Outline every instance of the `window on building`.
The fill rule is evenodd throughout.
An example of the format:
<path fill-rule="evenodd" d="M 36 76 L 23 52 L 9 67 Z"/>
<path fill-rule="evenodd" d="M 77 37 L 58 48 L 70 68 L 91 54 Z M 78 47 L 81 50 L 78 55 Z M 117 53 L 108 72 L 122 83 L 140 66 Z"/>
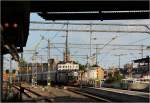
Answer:
<path fill-rule="evenodd" d="M 61 68 L 61 65 L 59 65 L 59 68 Z"/>

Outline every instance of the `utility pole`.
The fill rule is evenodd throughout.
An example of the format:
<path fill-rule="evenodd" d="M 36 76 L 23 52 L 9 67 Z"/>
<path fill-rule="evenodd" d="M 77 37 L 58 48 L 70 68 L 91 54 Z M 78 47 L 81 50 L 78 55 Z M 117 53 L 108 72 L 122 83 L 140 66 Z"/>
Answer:
<path fill-rule="evenodd" d="M 92 37 L 92 24 L 90 24 L 90 58 L 91 56 L 91 50 L 92 46 L 91 43 L 92 39 L 91 41 Z"/>
<path fill-rule="evenodd" d="M 27 71 L 27 76 L 26 74 L 27 78 L 26 77 L 27 81 L 28 82 L 29 82 L 29 78 L 28 69 L 28 62 L 26 67 Z"/>
<path fill-rule="evenodd" d="M 89 63 L 88 61 L 88 54 L 86 60 L 87 58 L 87 68 Z"/>
<path fill-rule="evenodd" d="M 120 62 L 121 56 L 125 55 L 127 54 L 121 54 L 117 55 L 114 55 L 120 57 L 118 58 L 119 60 L 118 59 L 119 63 L 118 67 L 120 70 Z"/>
<path fill-rule="evenodd" d="M 47 85 L 50 86 L 51 86 L 51 82 L 50 71 L 50 66 L 49 62 L 50 58 L 50 40 L 48 38 L 48 73 L 47 78 L 48 76 L 47 81 Z"/>
<path fill-rule="evenodd" d="M 37 83 L 36 77 L 37 79 L 37 68 L 36 57 L 37 53 L 35 49 L 35 52 L 34 52 L 32 60 L 33 60 L 33 63 L 32 68 L 33 66 L 32 71 L 32 85 L 36 85 L 34 84 Z"/>
<path fill-rule="evenodd" d="M 66 36 L 66 40 L 65 47 L 66 45 L 65 52 L 65 62 L 69 61 L 68 60 L 68 22 L 67 24 Z"/>
<path fill-rule="evenodd" d="M 20 84 L 22 80 L 22 74 L 21 76 L 22 72 L 22 68 L 19 69 L 21 69 L 20 72 Z M 21 59 L 23 62 L 23 53 L 21 53 Z"/>
<path fill-rule="evenodd" d="M 148 70 L 150 70 L 150 56 L 148 56 Z"/>
<path fill-rule="evenodd" d="M 19 81 L 20 79 L 19 83 L 20 89 L 20 94 L 19 99 L 22 100 L 22 94 L 23 90 L 21 84 L 22 78 L 21 73 L 22 75 L 22 68 L 18 68 L 20 69 L 19 72 L 20 76 L 19 74 L 20 78 Z M 23 57 L 23 53 L 21 53 L 21 61 L 22 59 L 21 63 L 22 65 Z"/>
<path fill-rule="evenodd" d="M 96 45 L 96 65 L 98 65 L 98 45 Z"/>
<path fill-rule="evenodd" d="M 47 61 L 48 67 L 47 80 L 47 86 L 51 86 L 51 81 L 50 68 L 49 59 L 50 61 L 50 40 L 44 37 L 41 38 L 44 39 L 47 41 L 47 47 L 48 45 L 47 52 Z"/>
<path fill-rule="evenodd" d="M 37 85 L 37 79 L 38 71 L 37 73 L 38 66 L 37 57 L 36 59 L 37 53 L 35 56 L 35 62 L 36 68 L 36 72 L 35 76 L 36 74 L 35 79 L 35 85 Z"/>
<path fill-rule="evenodd" d="M 40 67 L 41 67 L 39 75 L 40 74 L 41 75 L 41 79 L 43 79 L 43 69 L 42 56 L 44 55 L 38 55 L 38 57 L 40 60 Z"/>
<path fill-rule="evenodd" d="M 119 55 L 119 70 L 120 68 L 120 56 L 122 55 Z"/>
<path fill-rule="evenodd" d="M 33 87 L 34 79 L 34 73 L 33 75 L 34 71 L 34 66 L 33 62 L 34 64 L 33 60 L 34 62 L 34 57 L 32 57 L 32 70 L 31 68 L 32 72 L 32 79 L 31 82 Z M 33 53 L 33 55 L 34 55 L 34 54 Z"/>
<path fill-rule="evenodd" d="M 144 50 L 143 49 L 143 45 L 141 45 L 141 58 L 143 58 L 143 54 Z"/>
<path fill-rule="evenodd" d="M 42 78 L 43 80 L 43 67 L 42 58 L 42 54 L 41 57 L 41 63 L 42 73 L 41 71 Z"/>

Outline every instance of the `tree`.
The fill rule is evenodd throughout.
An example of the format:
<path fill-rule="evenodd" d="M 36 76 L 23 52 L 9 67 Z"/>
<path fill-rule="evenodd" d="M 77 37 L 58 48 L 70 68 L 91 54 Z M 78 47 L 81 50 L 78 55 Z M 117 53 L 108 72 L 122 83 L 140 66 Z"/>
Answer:
<path fill-rule="evenodd" d="M 27 62 L 23 59 L 20 59 L 20 61 L 18 65 L 20 66 L 18 67 L 26 67 L 27 66 Z"/>
<path fill-rule="evenodd" d="M 114 74 L 115 81 L 121 81 L 123 78 L 123 76 L 119 74 L 121 73 L 119 71 L 115 71 Z"/>
<path fill-rule="evenodd" d="M 79 64 L 79 70 L 83 70 L 84 72 L 85 68 L 85 65 Z"/>
<path fill-rule="evenodd" d="M 106 79 L 106 83 L 111 83 L 115 81 L 115 79 L 112 74 L 112 72 L 110 73 L 108 73 L 108 79 Z"/>
<path fill-rule="evenodd" d="M 121 82 L 120 81 L 124 78 L 121 74 L 120 76 L 120 72 L 118 70 L 114 72 L 114 76 L 113 77 L 112 72 L 110 73 L 108 73 L 108 80 L 107 78 L 106 83 Z"/>
<path fill-rule="evenodd" d="M 91 66 L 93 67 L 100 67 L 96 64 L 95 64 L 93 65 Z"/>

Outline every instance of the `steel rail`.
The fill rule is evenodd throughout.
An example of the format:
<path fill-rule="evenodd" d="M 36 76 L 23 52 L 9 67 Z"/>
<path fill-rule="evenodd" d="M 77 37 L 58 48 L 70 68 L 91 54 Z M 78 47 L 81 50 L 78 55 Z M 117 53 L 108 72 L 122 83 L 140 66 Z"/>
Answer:
<path fill-rule="evenodd" d="M 79 91 L 80 90 L 75 90 L 68 88 L 67 90 L 81 95 L 94 99 L 98 101 L 108 102 L 110 103 L 113 102 L 107 99 L 102 98 L 91 94 Z"/>
<path fill-rule="evenodd" d="M 23 94 L 25 94 L 27 97 L 32 98 L 32 96 L 27 93 L 28 92 L 29 92 L 41 98 L 42 99 L 46 100 L 47 102 L 51 102 L 51 100 L 49 100 L 49 99 L 44 97 L 40 94 L 26 87 L 22 87 L 23 89 L 27 91 L 27 92 L 24 91 Z M 21 89 L 16 86 L 13 86 L 17 89 L 19 90 Z"/>

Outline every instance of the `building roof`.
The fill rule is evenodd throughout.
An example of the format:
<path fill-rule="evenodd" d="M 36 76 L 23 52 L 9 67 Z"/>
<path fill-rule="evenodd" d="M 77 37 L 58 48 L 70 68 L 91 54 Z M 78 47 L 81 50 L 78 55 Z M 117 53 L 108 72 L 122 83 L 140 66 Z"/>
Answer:
<path fill-rule="evenodd" d="M 134 60 L 134 63 L 149 63 L 150 61 L 150 57 L 148 55 L 146 58 L 142 58 L 140 59 Z"/>
<path fill-rule="evenodd" d="M 8 40 L 7 41 L 8 37 L 3 37 L 2 41 L 10 43 L 15 45 L 15 47 L 20 47 L 20 49 L 18 49 L 18 52 L 23 52 L 22 48 L 26 46 L 27 38 L 28 40 L 29 28 L 29 23 L 30 13 L 33 12 L 40 12 L 39 15 L 45 19 L 48 20 L 111 20 L 130 19 L 149 19 L 149 12 L 143 12 L 138 10 L 142 10 L 147 11 L 149 10 L 149 0 L 139 1 L 132 0 L 130 1 L 123 1 L 125 0 L 119 1 L 109 1 L 105 0 L 93 1 L 84 1 L 80 2 L 74 1 L 68 0 L 70 1 L 32 1 L 6 1 L 2 0 L 2 23 L 4 20 L 4 18 L 8 18 L 8 20 L 15 20 L 21 24 L 18 33 L 11 34 L 14 35 L 9 38 L 12 38 Z M 2 55 L 3 54 L 10 53 L 3 46 L 5 44 L 2 44 Z M 119 13 L 121 12 L 119 11 L 131 11 L 129 12 Z M 137 10 L 140 12 L 135 12 L 133 11 Z M 53 13 L 48 13 L 48 12 L 52 12 Z M 88 11 L 92 11 L 92 13 L 90 12 Z M 116 12 L 111 12 L 114 11 Z M 67 13 L 70 12 L 72 13 Z"/>
<path fill-rule="evenodd" d="M 61 61 L 57 63 L 60 64 L 68 64 L 66 63 L 75 64 L 79 64 L 74 61 L 69 61 L 67 62 Z"/>

